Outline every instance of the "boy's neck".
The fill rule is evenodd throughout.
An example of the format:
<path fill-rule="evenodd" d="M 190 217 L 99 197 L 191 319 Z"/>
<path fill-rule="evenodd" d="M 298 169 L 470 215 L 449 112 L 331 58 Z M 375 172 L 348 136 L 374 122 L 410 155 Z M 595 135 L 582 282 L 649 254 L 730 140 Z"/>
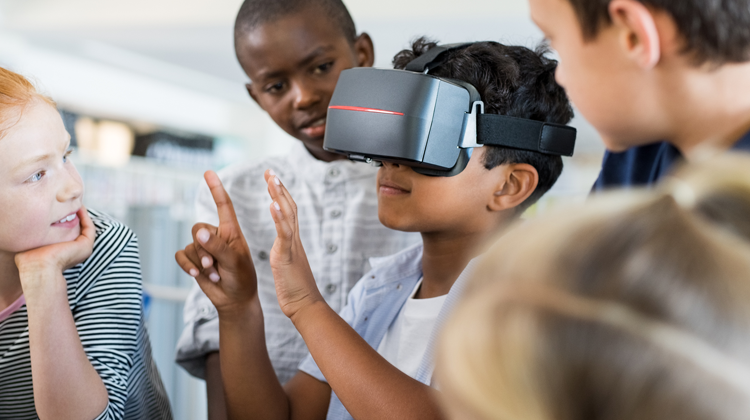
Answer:
<path fill-rule="evenodd" d="M 420 299 L 431 298 L 448 294 L 453 285 L 470 261 L 482 252 L 480 245 L 484 243 L 490 235 L 485 232 L 479 233 L 452 233 L 441 232 L 437 233 L 422 233 L 423 245 L 423 253 L 422 262 L 423 282 L 415 298 Z"/>
<path fill-rule="evenodd" d="M 676 87 L 678 82 L 685 89 L 677 88 L 671 92 L 666 92 L 673 108 L 669 116 L 673 135 L 670 141 L 688 160 L 694 157 L 704 149 L 729 150 L 746 133 L 750 130 L 750 63 L 724 65 L 716 69 L 698 69 L 686 72 L 685 76 L 671 86 Z"/>
<path fill-rule="evenodd" d="M 23 292 L 17 267 L 15 263 L 15 254 L 9 254 L 4 252 L 0 252 L 0 311 L 8 307 L 20 297 Z"/>

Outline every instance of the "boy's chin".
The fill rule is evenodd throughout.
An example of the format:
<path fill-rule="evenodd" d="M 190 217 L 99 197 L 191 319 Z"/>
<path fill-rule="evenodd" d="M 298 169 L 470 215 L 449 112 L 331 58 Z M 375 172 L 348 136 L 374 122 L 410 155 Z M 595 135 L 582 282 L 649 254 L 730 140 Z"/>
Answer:
<path fill-rule="evenodd" d="M 659 139 L 651 140 L 643 140 L 631 138 L 624 138 L 620 136 L 600 132 L 601 139 L 605 146 L 610 152 L 619 153 L 624 152 L 632 148 L 642 146 L 660 141 Z"/>
<path fill-rule="evenodd" d="M 402 217 L 392 216 L 385 214 L 379 213 L 379 219 L 382 225 L 390 229 L 398 231 L 409 232 L 417 232 L 420 230 L 415 226 L 414 226 Z"/>
<path fill-rule="evenodd" d="M 324 136 L 316 137 L 309 137 L 302 135 L 296 138 L 301 141 L 309 148 L 323 150 Z"/>

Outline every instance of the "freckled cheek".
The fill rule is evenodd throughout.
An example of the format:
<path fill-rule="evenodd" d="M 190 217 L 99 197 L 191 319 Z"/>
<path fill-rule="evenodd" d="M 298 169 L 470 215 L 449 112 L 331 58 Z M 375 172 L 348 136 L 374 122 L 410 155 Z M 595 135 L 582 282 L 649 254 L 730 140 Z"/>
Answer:
<path fill-rule="evenodd" d="M 14 197 L 16 200 L 7 200 L 7 204 L 0 207 L 2 218 L 0 222 L 0 248 L 12 252 L 19 252 L 39 247 L 47 242 L 50 231 L 48 207 L 33 201 L 25 200 L 21 197 Z"/>

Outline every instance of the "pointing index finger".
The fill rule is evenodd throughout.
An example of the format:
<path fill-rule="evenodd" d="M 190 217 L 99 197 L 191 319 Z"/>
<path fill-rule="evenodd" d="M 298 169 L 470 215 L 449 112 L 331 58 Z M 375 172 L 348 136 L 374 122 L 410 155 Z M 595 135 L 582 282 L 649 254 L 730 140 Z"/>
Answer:
<path fill-rule="evenodd" d="M 217 210 L 220 224 L 237 224 L 237 218 L 230 198 L 217 174 L 213 171 L 208 171 L 203 174 L 215 202 L 217 206 Z"/>

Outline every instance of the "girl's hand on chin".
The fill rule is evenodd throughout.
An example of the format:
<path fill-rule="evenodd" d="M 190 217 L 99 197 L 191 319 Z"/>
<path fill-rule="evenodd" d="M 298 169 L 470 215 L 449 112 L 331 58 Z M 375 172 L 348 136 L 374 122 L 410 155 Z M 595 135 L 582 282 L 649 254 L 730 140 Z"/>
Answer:
<path fill-rule="evenodd" d="M 278 300 L 282 311 L 294 322 L 297 315 L 305 308 L 317 302 L 325 302 L 317 286 L 300 239 L 296 204 L 287 190 L 273 171 L 269 170 L 265 174 L 269 193 L 273 201 L 270 209 L 277 231 L 277 237 L 273 245 L 270 255 L 270 262 L 273 274 Z"/>
<path fill-rule="evenodd" d="M 33 278 L 39 278 L 35 274 L 50 273 L 59 274 L 63 271 L 82 262 L 91 255 L 96 234 L 94 225 L 89 216 L 86 208 L 82 206 L 77 213 L 80 222 L 81 232 L 76 240 L 49 245 L 16 254 L 15 261 L 23 284 Z"/>

